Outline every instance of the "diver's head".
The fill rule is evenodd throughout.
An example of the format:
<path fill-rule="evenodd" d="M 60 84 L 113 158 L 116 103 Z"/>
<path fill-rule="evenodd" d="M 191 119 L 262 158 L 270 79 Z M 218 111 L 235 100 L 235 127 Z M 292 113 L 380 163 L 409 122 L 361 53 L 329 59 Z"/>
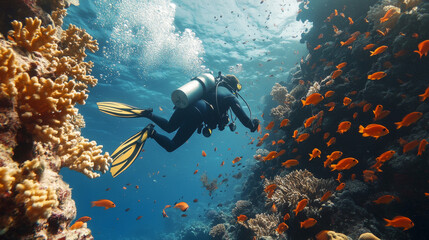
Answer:
<path fill-rule="evenodd" d="M 227 75 L 223 77 L 223 79 L 227 84 L 227 85 L 231 87 L 233 91 L 240 91 L 242 87 L 238 79 L 235 75 Z"/>

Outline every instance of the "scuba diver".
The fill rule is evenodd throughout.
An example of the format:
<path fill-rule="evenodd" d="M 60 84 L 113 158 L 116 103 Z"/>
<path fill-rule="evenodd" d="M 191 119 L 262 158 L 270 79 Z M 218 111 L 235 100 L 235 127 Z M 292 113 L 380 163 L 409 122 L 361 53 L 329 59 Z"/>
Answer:
<path fill-rule="evenodd" d="M 233 75 L 229 75 L 223 76 L 220 71 L 217 78 L 207 73 L 191 79 L 191 81 L 174 91 L 171 97 L 176 109 L 169 120 L 163 118 L 153 113 L 153 108 L 141 109 L 125 104 L 113 102 L 97 102 L 99 110 L 107 114 L 115 116 L 128 118 L 143 117 L 149 119 L 167 133 L 171 133 L 177 130 L 175 136 L 171 139 L 159 133 L 155 130 L 155 125 L 149 124 L 141 131 L 137 133 L 123 143 L 115 150 L 111 156 L 114 161 L 110 170 L 114 178 L 129 167 L 137 157 L 141 150 L 147 138 L 152 138 L 168 152 L 172 152 L 182 145 L 192 136 L 195 131 L 202 134 L 206 137 L 210 136 L 213 129 L 217 128 L 222 131 L 228 126 L 231 131 L 235 131 L 236 127 L 234 120 L 230 114 L 234 113 L 241 123 L 252 132 L 256 131 L 259 125 L 259 120 L 255 119 L 251 119 L 251 113 L 249 105 L 250 117 L 243 110 L 238 100 L 238 96 L 242 98 L 245 103 L 248 104 L 238 93 L 241 89 L 241 85 L 237 77 Z"/>

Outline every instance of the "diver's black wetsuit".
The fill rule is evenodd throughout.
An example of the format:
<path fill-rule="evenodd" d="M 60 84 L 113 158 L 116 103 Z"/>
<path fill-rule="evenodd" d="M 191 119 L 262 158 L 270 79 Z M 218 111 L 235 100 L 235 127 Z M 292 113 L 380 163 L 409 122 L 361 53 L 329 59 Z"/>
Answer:
<path fill-rule="evenodd" d="M 168 121 L 165 119 L 152 113 L 148 118 L 151 120 L 166 132 L 170 133 L 178 130 L 175 136 L 171 140 L 167 137 L 156 132 L 151 137 L 160 145 L 170 153 L 185 143 L 204 122 L 206 124 L 212 129 L 219 127 L 222 131 L 227 123 L 222 123 L 222 115 L 225 115 L 230 107 L 243 125 L 253 131 L 255 131 L 257 127 L 243 110 L 237 98 L 225 87 L 219 86 L 217 90 L 218 111 L 216 104 L 216 91 L 214 90 L 210 91 L 204 99 L 198 101 L 184 109 L 176 109 L 172 116 Z"/>

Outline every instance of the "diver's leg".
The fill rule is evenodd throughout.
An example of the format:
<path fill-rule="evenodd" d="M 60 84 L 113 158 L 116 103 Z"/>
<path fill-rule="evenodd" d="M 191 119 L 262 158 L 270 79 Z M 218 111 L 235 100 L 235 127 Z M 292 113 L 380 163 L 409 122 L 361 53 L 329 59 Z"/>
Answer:
<path fill-rule="evenodd" d="M 169 152 L 171 152 L 175 150 L 182 145 L 190 138 L 197 128 L 201 125 L 202 121 L 202 119 L 199 113 L 195 114 L 192 114 L 187 117 L 190 119 L 185 120 L 181 126 L 180 127 L 173 139 L 171 140 L 167 137 L 156 132 L 151 136 L 156 142 Z"/>
<path fill-rule="evenodd" d="M 181 109 L 177 109 L 173 114 L 168 121 L 164 118 L 152 113 L 151 115 L 146 117 L 151 120 L 162 129 L 167 132 L 169 133 L 173 132 L 178 129 L 180 125 L 184 120 L 184 111 Z"/>

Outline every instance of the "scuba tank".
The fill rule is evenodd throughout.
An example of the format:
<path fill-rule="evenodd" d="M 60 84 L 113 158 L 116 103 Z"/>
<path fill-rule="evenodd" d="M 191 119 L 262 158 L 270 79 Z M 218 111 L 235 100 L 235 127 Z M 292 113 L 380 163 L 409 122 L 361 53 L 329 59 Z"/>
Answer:
<path fill-rule="evenodd" d="M 209 91 L 216 86 L 216 82 L 214 76 L 208 73 L 205 73 L 197 77 L 192 78 L 191 81 L 180 87 L 171 93 L 171 99 L 173 103 L 176 107 L 183 109 L 187 107 L 191 104 L 199 100 L 203 97 L 205 93 Z"/>

